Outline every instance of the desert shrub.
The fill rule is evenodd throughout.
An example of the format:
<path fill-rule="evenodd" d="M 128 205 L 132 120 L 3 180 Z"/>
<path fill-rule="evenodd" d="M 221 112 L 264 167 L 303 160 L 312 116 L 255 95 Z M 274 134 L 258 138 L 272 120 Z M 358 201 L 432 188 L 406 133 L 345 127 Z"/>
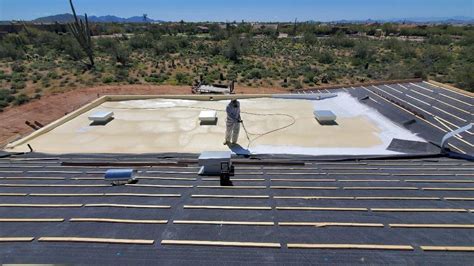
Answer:
<path fill-rule="evenodd" d="M 451 44 L 453 40 L 452 40 L 450 36 L 444 35 L 433 35 L 435 36 L 431 36 L 428 40 L 428 43 L 438 45 L 447 45 Z"/>
<path fill-rule="evenodd" d="M 115 80 L 113 76 L 107 75 L 109 76 L 106 76 L 102 78 L 102 82 L 106 84 L 114 82 Z"/>
<path fill-rule="evenodd" d="M 334 55 L 329 51 L 325 50 L 319 54 L 318 58 L 318 62 L 322 63 L 323 64 L 330 64 L 334 62 Z"/>
<path fill-rule="evenodd" d="M 18 95 L 13 102 L 14 105 L 21 105 L 26 103 L 30 101 L 30 99 L 27 95 L 22 93 L 23 94 Z"/>
<path fill-rule="evenodd" d="M 191 77 L 186 73 L 179 72 L 175 74 L 175 80 L 177 81 L 177 85 L 190 85 L 191 83 Z"/>
<path fill-rule="evenodd" d="M 0 58 L 3 59 L 9 59 L 16 60 L 21 58 L 24 54 L 24 50 L 19 47 L 18 47 L 13 43 L 2 41 L 0 44 Z"/>
<path fill-rule="evenodd" d="M 7 89 L 0 89 L 0 101 L 2 101 L 8 103 L 12 102 L 15 98 L 11 93 L 11 91 Z"/>
<path fill-rule="evenodd" d="M 26 83 L 22 81 L 17 81 L 19 82 L 13 82 L 11 85 L 11 90 L 16 91 L 18 91 L 24 89 L 26 87 Z"/>

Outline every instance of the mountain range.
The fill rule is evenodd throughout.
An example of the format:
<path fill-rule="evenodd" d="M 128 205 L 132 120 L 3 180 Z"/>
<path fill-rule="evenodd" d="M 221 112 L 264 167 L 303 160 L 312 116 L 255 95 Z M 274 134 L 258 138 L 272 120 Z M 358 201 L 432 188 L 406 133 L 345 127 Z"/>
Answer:
<path fill-rule="evenodd" d="M 127 18 L 124 18 L 111 15 L 107 15 L 105 16 L 88 16 L 88 20 L 91 22 L 108 23 L 141 23 L 148 22 L 146 23 L 155 22 L 162 22 L 164 21 L 151 19 L 147 17 L 145 22 L 144 16 L 135 16 Z M 63 23 L 70 22 L 74 20 L 73 14 L 66 13 L 65 14 L 61 14 L 43 17 L 32 20 L 32 22 L 39 23 L 56 23 L 54 22 Z M 79 16 L 82 20 L 85 17 L 81 15 Z"/>
<path fill-rule="evenodd" d="M 383 23 L 387 22 L 400 23 L 432 23 L 455 24 L 474 24 L 474 17 L 456 16 L 451 17 L 424 17 L 402 18 L 383 19 L 347 20 L 326 21 L 324 22 L 343 23 L 376 23 L 374 22 Z M 104 16 L 88 16 L 89 22 L 108 23 L 144 23 L 145 21 L 144 16 L 135 16 L 127 18 L 124 18 L 112 15 L 106 15 Z M 73 21 L 74 19 L 73 15 L 68 13 L 63 14 L 41 17 L 33 20 L 30 22 L 39 23 L 64 23 Z M 153 19 L 146 17 L 146 23 L 160 22 L 164 22 L 166 21 Z M 317 20 L 310 20 L 309 22 L 317 22 Z M 85 19 L 81 14 L 80 18 Z"/>

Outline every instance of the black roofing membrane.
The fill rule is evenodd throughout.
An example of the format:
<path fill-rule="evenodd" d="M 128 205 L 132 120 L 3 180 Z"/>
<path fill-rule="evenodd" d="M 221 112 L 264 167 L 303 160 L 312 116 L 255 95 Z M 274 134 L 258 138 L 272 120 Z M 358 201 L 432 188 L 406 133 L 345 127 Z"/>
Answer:
<path fill-rule="evenodd" d="M 474 258 L 470 252 L 430 252 L 421 250 L 420 245 L 459 246 L 474 246 L 474 229 L 389 228 L 389 223 L 444 224 L 473 224 L 473 214 L 468 212 L 428 212 L 322 211 L 276 210 L 276 207 L 289 206 L 298 207 L 369 208 L 473 208 L 472 201 L 455 201 L 443 199 L 447 197 L 474 197 L 474 191 L 433 191 L 420 189 L 432 187 L 455 188 L 474 188 L 474 183 L 415 183 L 402 181 L 413 179 L 472 180 L 474 161 L 434 158 L 333 161 L 308 160 L 304 166 L 260 165 L 236 165 L 236 178 L 264 179 L 264 181 L 234 181 L 234 186 L 264 186 L 264 189 L 197 188 L 202 185 L 219 186 L 219 181 L 204 181 L 197 173 L 198 166 L 192 163 L 185 167 L 156 166 L 152 167 L 137 167 L 140 176 L 197 178 L 194 180 L 175 180 L 141 179 L 137 184 L 174 185 L 192 185 L 192 188 L 167 188 L 120 186 L 100 187 L 0 187 L 0 193 L 114 193 L 181 194 L 181 197 L 133 197 L 129 196 L 73 197 L 0 196 L 1 204 L 80 204 L 103 203 L 146 205 L 170 205 L 171 209 L 147 209 L 100 207 L 56 208 L 0 207 L 0 218 L 64 218 L 65 222 L 32 223 L 0 222 L 0 237 L 35 236 L 33 242 L 17 243 L 0 243 L 0 263 L 148 264 L 246 264 L 251 263 L 274 264 L 422 264 L 470 264 Z M 0 177 L 64 177 L 66 180 L 28 180 L 0 179 L 0 184 L 107 184 L 101 180 L 70 180 L 79 177 L 102 177 L 106 168 L 85 166 L 63 167 L 60 161 L 85 159 L 84 155 L 58 156 L 54 161 L 50 155 L 28 154 L 29 158 L 39 158 L 33 161 L 20 161 L 25 156 L 0 159 Z M 172 224 L 176 220 L 247 221 L 270 222 L 320 222 L 383 223 L 383 228 L 354 227 L 264 226 Z M 368 250 L 287 249 L 287 243 L 410 245 L 414 251 Z M 156 240 L 153 245 L 79 243 L 57 243 L 39 242 L 37 238 L 46 236 L 90 237 Z M 161 240 L 188 240 L 280 243 L 282 248 L 261 248 L 160 245 Z M 412 197 L 439 197 L 441 200 L 382 200 L 324 199 L 316 200 L 294 199 L 276 199 L 275 196 Z M 69 218 L 93 218 L 168 220 L 168 224 L 133 224 L 70 222 Z M 184 205 L 239 206 L 271 207 L 271 210 L 184 209 Z M 192 198 L 195 194 L 222 195 L 269 195 L 268 199 L 216 198 Z M 418 190 L 347 190 L 343 187 L 416 187 Z M 160 155 L 120 156 L 122 161 L 155 161 Z M 338 187 L 334 190 L 292 189 L 273 189 L 269 186 L 318 187 Z M 283 178 L 288 179 L 336 179 L 332 182 L 270 181 Z M 176 153 L 173 160 L 197 158 L 192 154 L 180 157 Z M 352 180 L 382 180 L 379 182 L 341 182 L 341 180 Z M 285 156 L 286 160 L 303 160 L 301 156 Z M 383 182 L 388 179 L 402 180 L 398 182 Z M 423 176 L 407 176 L 402 174 L 423 174 Z M 40 173 L 34 171 L 66 171 Z M 109 156 L 97 157 L 117 160 Z"/>

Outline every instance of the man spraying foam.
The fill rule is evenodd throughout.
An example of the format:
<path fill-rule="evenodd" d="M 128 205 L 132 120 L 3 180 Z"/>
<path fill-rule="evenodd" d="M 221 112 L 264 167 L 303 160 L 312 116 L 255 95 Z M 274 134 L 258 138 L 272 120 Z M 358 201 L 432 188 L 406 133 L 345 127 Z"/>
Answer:
<path fill-rule="evenodd" d="M 224 145 L 227 145 L 232 144 L 232 145 L 236 144 L 238 139 L 240 128 L 240 123 L 242 122 L 240 114 L 240 104 L 238 100 L 234 99 L 227 105 L 226 110 L 227 115 L 226 124 L 226 133 Z"/>

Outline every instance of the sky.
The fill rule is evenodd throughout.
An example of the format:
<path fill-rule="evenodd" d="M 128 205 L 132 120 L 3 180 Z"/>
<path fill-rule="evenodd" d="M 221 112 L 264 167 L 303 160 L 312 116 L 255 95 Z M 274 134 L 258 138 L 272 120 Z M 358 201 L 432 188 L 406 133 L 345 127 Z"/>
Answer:
<path fill-rule="evenodd" d="M 169 21 L 242 21 L 292 21 L 296 18 L 300 21 L 312 20 L 317 21 L 329 21 L 345 19 L 352 20 L 379 19 L 408 18 L 434 18 L 458 16 L 474 17 L 474 0 L 285 0 L 236 0 L 232 1 L 226 0 L 74 0 L 77 13 L 100 16 L 105 15 L 114 15 L 122 17 L 140 16 L 145 13 L 151 18 Z M 0 20 L 29 20 L 45 16 L 66 13 L 70 13 L 69 0 L 0 0 Z"/>

